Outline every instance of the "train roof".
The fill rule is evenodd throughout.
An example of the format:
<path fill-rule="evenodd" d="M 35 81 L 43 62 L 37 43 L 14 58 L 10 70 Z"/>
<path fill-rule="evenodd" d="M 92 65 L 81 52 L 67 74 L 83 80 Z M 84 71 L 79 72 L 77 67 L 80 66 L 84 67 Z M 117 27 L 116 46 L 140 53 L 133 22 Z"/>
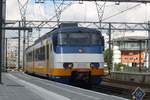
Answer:
<path fill-rule="evenodd" d="M 96 33 L 94 34 L 100 34 L 102 36 L 100 31 L 96 29 L 92 28 L 81 27 L 75 26 L 73 27 L 64 27 L 56 28 L 49 32 L 44 35 L 35 41 L 35 43 L 36 43 L 46 38 L 46 37 L 50 37 L 52 35 L 59 33 L 59 32 L 64 33 L 94 33 L 92 34 Z"/>
<path fill-rule="evenodd" d="M 92 33 L 101 34 L 101 32 L 96 29 L 89 28 L 83 27 L 64 27 L 60 28 L 55 29 L 57 30 L 52 31 L 52 34 L 59 33 L 57 32 L 68 33 Z"/>

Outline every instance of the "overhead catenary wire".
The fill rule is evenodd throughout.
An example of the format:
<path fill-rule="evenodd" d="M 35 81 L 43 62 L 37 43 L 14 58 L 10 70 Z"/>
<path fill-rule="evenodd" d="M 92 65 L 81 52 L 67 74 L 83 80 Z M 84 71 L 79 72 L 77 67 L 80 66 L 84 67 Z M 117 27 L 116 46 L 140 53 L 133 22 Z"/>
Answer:
<path fill-rule="evenodd" d="M 142 4 L 139 4 L 135 5 L 126 9 L 116 13 L 112 15 L 102 19 L 102 21 L 104 21 L 116 16 L 117 16 L 123 13 L 133 9 L 141 5 Z"/>

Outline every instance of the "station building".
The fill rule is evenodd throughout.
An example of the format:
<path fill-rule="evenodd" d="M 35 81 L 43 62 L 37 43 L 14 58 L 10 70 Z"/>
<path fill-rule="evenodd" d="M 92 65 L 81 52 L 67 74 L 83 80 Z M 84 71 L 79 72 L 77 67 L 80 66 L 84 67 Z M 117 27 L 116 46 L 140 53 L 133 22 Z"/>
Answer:
<path fill-rule="evenodd" d="M 114 69 L 116 64 L 121 64 L 125 65 L 129 67 L 133 67 L 138 69 L 139 68 L 147 68 L 148 66 L 148 57 L 147 40 L 147 36 L 140 36 L 133 34 L 135 35 L 131 35 L 121 36 L 113 39 L 113 69 Z"/>

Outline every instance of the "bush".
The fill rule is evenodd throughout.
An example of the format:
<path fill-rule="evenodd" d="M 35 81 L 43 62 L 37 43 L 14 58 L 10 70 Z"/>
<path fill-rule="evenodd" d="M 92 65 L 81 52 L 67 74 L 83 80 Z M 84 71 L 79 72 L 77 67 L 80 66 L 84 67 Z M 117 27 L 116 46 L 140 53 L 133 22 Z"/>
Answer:
<path fill-rule="evenodd" d="M 116 72 L 117 71 L 119 71 L 123 70 L 126 65 L 119 63 L 118 64 L 114 64 Z"/>

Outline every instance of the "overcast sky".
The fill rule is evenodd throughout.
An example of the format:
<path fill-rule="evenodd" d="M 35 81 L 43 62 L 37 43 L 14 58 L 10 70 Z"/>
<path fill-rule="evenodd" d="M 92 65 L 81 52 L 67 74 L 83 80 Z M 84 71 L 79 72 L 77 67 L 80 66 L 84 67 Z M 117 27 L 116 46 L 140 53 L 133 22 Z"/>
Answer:
<path fill-rule="evenodd" d="M 115 5 L 114 1 L 113 3 L 107 2 L 106 5 L 104 12 L 103 20 L 101 21 L 111 21 L 116 22 L 114 21 L 127 22 L 145 22 L 149 20 L 150 20 L 150 4 L 146 4 L 130 3 L 120 3 L 119 5 Z M 60 20 L 66 21 L 64 20 L 70 20 L 78 21 L 76 20 L 85 21 L 98 21 L 97 12 L 96 7 L 94 2 L 83 2 L 83 4 L 79 4 L 79 2 L 74 2 L 74 4 L 66 9 L 62 14 Z M 47 20 L 51 18 L 51 17 L 55 15 L 55 12 L 53 3 L 47 0 L 46 1 L 45 3 L 39 4 L 35 3 L 34 0 L 30 0 L 27 7 L 26 16 L 27 20 Z M 19 8 L 17 0 L 5 0 L 7 1 L 6 6 L 7 4 L 6 13 L 6 19 L 9 20 L 16 20 L 21 18 L 20 15 Z M 123 12 L 124 10 L 134 7 L 135 5 L 136 7 L 134 8 Z M 26 0 L 20 0 L 22 3 L 23 5 Z M 35 34 L 34 37 L 38 37 L 39 35 L 40 34 Z M 14 34 L 10 33 L 12 34 L 7 34 L 10 36 L 14 36 Z M 112 16 L 115 15 L 114 17 L 108 18 L 108 17 Z M 105 2 L 100 2 L 98 3 L 102 4 Z M 120 12 L 124 13 L 116 14 Z M 70 2 L 65 2 L 68 3 Z"/>
<path fill-rule="evenodd" d="M 75 3 L 62 13 L 61 20 L 85 20 L 96 21 L 98 20 L 97 15 L 96 7 L 94 2 L 83 2 L 83 4 L 78 4 L 80 3 L 76 2 Z M 106 21 L 126 21 L 131 22 L 129 21 L 140 22 L 150 20 L 150 4 L 141 4 L 139 5 L 133 9 L 127 11 L 111 18 L 107 20 L 103 20 Z M 34 0 L 30 0 L 29 4 L 28 5 L 26 15 L 28 20 L 29 19 L 37 19 L 46 20 L 50 18 L 55 14 L 54 11 L 54 7 L 52 2 L 53 1 L 49 2 L 48 1 L 42 4 L 38 4 L 34 3 Z M 103 18 L 105 19 L 106 18 L 115 14 L 131 7 L 137 5 L 137 3 L 120 3 L 120 5 L 115 5 L 115 3 L 111 3 L 107 2 L 106 5 Z M 19 9 L 17 0 L 7 0 L 7 14 L 6 12 L 7 19 L 20 19 Z M 22 3 L 23 5 L 26 0 L 20 0 Z M 103 2 L 100 2 L 100 4 L 103 4 Z"/>

